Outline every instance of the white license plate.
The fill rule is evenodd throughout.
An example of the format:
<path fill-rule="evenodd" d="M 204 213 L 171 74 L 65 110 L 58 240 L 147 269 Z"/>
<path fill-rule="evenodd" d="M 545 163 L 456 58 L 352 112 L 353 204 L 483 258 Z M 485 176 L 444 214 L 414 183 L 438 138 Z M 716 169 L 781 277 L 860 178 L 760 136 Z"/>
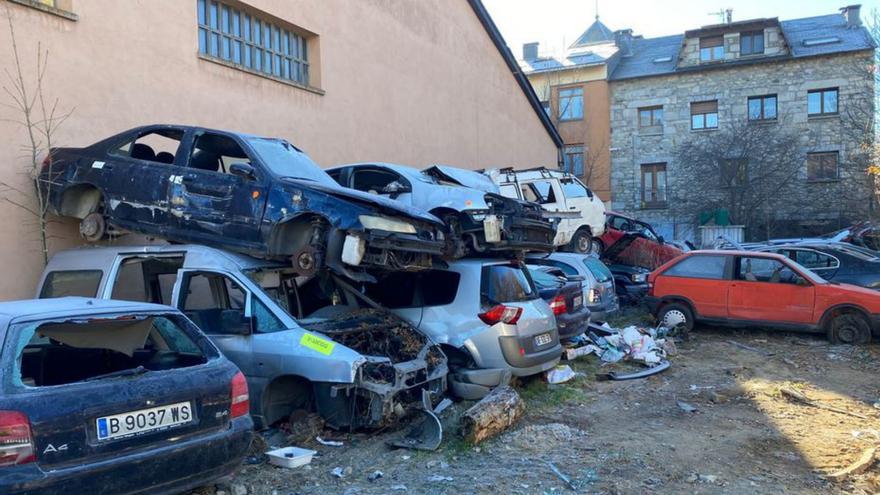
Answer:
<path fill-rule="evenodd" d="M 577 308 L 581 306 L 583 302 L 583 297 L 581 296 L 575 296 L 573 299 L 573 308 Z"/>
<path fill-rule="evenodd" d="M 178 426 L 191 422 L 193 418 L 192 406 L 190 402 L 182 402 L 173 404 L 97 418 L 96 422 L 98 440 L 108 440 L 121 437 L 131 436 Z"/>
<path fill-rule="evenodd" d="M 535 344 L 538 347 L 548 344 L 552 342 L 552 337 L 550 333 L 546 333 L 537 336 L 534 338 Z"/>

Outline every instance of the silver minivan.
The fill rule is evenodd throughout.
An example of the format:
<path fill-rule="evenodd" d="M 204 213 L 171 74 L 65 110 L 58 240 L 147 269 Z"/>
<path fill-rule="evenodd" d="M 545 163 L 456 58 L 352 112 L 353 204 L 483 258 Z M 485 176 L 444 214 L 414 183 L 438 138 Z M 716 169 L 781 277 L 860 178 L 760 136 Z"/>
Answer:
<path fill-rule="evenodd" d="M 38 283 L 37 298 L 61 297 L 70 295 L 157 303 L 177 307 L 196 323 L 247 378 L 252 415 L 258 427 L 266 427 L 307 410 L 316 410 L 332 428 L 343 429 L 379 427 L 408 407 L 419 408 L 425 393 L 437 401 L 446 389 L 447 361 L 438 345 L 393 314 L 380 311 L 361 310 L 350 294 L 334 290 L 321 290 L 311 282 L 302 287 L 290 265 L 258 259 L 200 245 L 169 245 L 71 249 L 54 254 Z M 327 311 L 327 305 L 344 305 L 350 302 L 349 311 Z M 330 301 L 315 297 L 331 291 Z"/>
<path fill-rule="evenodd" d="M 592 314 L 592 322 L 603 322 L 619 310 L 619 301 L 616 293 L 614 278 L 611 272 L 596 255 L 585 255 L 577 253 L 557 252 L 545 255 L 536 254 L 528 256 L 528 263 L 555 267 L 560 269 L 568 276 L 583 276 L 583 295 L 585 304 Z"/>
<path fill-rule="evenodd" d="M 502 382 L 508 374 L 519 377 L 534 375 L 552 368 L 559 362 L 562 350 L 553 313 L 549 306 L 540 296 L 526 269 L 519 262 L 496 259 L 462 259 L 448 263 L 448 268 L 411 273 L 397 271 L 376 284 L 366 286 L 366 294 L 414 325 L 442 347 L 449 359 L 450 373 L 448 380 L 450 388 L 457 396 L 468 399 L 480 398 Z"/>

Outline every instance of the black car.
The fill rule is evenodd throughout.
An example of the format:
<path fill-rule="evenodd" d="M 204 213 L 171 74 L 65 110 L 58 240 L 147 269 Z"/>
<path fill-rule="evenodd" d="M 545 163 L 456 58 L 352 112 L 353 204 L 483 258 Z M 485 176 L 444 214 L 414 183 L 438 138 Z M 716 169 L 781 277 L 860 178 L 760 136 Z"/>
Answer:
<path fill-rule="evenodd" d="M 828 281 L 846 283 L 872 289 L 880 289 L 880 252 L 847 243 L 837 242 L 816 243 L 810 242 L 759 248 L 758 251 L 779 253 L 795 261 Z"/>
<path fill-rule="evenodd" d="M 231 474 L 240 464 L 251 444 L 253 423 L 248 413 L 249 399 L 244 375 L 214 347 L 192 322 L 172 308 L 150 304 L 67 297 L 59 299 L 0 303 L 0 450 L 0 494 L 86 493 L 119 494 L 147 493 L 154 494 L 182 492 Z"/>
<path fill-rule="evenodd" d="M 443 254 L 442 222 L 432 215 L 385 198 L 341 187 L 299 149 L 284 140 L 190 126 L 152 125 L 129 130 L 83 148 L 56 148 L 51 150 L 40 173 L 41 192 L 54 214 L 81 219 L 80 232 L 87 241 L 96 241 L 118 229 L 184 242 L 202 243 L 260 257 L 290 259 L 301 274 L 310 274 L 326 266 L 351 277 L 358 268 L 405 269 L 431 267 L 433 256 Z"/>
<path fill-rule="evenodd" d="M 583 276 L 566 276 L 564 272 L 558 268 L 550 266 L 534 265 L 528 265 L 529 273 L 538 290 L 540 297 L 548 303 L 556 318 L 557 327 L 560 340 L 574 337 L 583 333 L 587 330 L 592 312 L 584 305 L 582 284 Z"/>
<path fill-rule="evenodd" d="M 643 267 L 620 264 L 608 264 L 607 266 L 614 278 L 617 295 L 621 302 L 631 304 L 636 304 L 640 303 L 648 291 L 647 278 L 651 271 Z"/>

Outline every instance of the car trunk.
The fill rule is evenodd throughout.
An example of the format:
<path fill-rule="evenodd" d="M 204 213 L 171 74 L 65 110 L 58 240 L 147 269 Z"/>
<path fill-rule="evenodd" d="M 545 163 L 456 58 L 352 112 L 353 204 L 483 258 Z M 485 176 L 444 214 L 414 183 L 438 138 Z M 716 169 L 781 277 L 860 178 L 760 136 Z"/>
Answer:
<path fill-rule="evenodd" d="M 150 448 L 161 443 L 227 427 L 231 400 L 231 377 L 228 369 L 204 370 L 209 358 L 196 347 L 181 350 L 169 341 L 160 342 L 153 317 L 133 319 L 74 320 L 48 323 L 24 329 L 22 334 L 34 334 L 22 351 L 21 382 L 26 386 L 24 394 L 31 395 L 46 406 L 30 411 L 29 418 L 36 448 L 37 461 L 44 469 L 109 459 L 116 455 Z"/>

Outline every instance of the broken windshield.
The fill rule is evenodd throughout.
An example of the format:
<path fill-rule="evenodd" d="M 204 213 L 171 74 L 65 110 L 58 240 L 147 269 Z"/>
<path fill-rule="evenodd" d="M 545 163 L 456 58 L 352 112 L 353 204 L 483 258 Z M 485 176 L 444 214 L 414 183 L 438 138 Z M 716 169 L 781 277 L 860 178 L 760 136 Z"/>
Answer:
<path fill-rule="evenodd" d="M 307 180 L 317 182 L 323 185 L 338 188 L 339 186 L 332 178 L 304 153 L 286 141 L 268 138 L 249 138 L 248 142 L 261 160 L 272 173 L 281 177 Z"/>

